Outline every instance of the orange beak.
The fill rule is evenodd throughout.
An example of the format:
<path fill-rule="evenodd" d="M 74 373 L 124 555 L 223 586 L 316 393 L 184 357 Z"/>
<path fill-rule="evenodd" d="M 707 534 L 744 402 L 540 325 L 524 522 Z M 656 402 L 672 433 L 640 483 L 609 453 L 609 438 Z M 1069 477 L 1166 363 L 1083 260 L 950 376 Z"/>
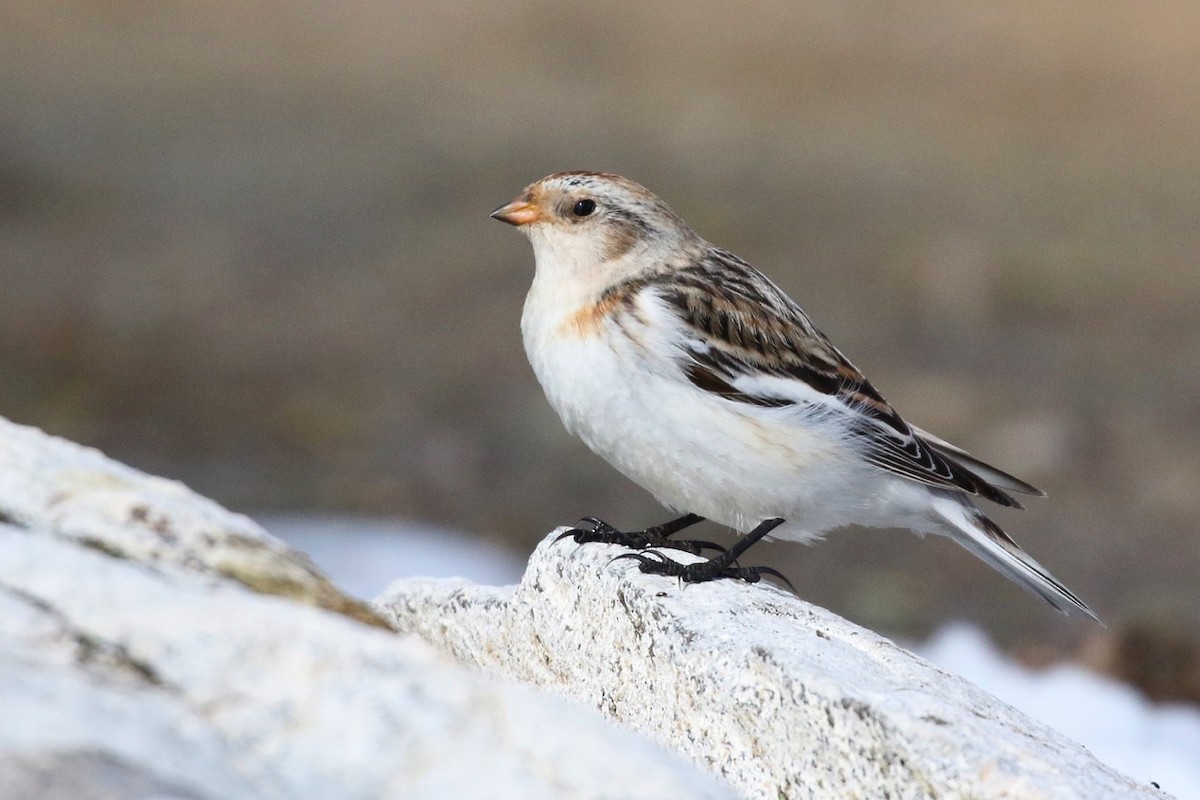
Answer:
<path fill-rule="evenodd" d="M 536 222 L 544 218 L 541 209 L 532 203 L 528 195 L 523 195 L 491 212 L 491 217 L 514 226 L 521 226 Z"/>

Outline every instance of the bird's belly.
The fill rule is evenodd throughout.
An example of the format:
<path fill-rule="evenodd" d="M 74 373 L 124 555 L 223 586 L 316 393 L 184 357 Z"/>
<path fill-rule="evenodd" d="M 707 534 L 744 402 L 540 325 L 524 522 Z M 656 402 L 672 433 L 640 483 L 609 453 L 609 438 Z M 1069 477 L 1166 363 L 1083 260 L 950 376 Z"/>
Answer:
<path fill-rule="evenodd" d="M 847 523 L 846 503 L 866 505 L 845 494 L 851 482 L 845 471 L 859 468 L 836 435 L 819 424 L 808 426 L 787 418 L 787 410 L 749 406 L 709 394 L 671 375 L 666 364 L 657 370 L 634 352 L 619 352 L 601 338 L 552 343 L 531 360 L 549 401 L 570 431 L 620 471 L 675 510 L 694 513 L 745 532 L 770 517 L 782 517 L 789 522 L 776 533 L 781 538 L 805 540 Z"/>

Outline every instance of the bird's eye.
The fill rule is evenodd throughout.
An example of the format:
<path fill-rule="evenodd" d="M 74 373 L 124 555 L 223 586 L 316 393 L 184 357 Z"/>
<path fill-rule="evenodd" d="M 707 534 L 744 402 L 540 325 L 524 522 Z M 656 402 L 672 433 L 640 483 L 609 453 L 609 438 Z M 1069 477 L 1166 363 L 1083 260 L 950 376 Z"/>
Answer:
<path fill-rule="evenodd" d="M 576 202 L 571 212 L 577 217 L 586 217 L 590 215 L 595 211 L 596 203 L 590 199 L 583 199 Z"/>

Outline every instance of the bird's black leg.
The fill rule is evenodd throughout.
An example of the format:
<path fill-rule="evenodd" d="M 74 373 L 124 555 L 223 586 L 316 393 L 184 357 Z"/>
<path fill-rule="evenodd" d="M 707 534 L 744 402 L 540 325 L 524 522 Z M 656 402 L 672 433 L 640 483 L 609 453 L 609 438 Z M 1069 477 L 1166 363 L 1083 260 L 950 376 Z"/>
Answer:
<path fill-rule="evenodd" d="M 690 513 L 676 519 L 639 531 L 624 532 L 617 530 L 607 523 L 595 517 L 588 517 L 581 520 L 577 526 L 559 536 L 559 540 L 570 537 L 579 543 L 598 542 L 615 544 L 640 550 L 652 547 L 679 549 L 695 554 L 700 554 L 703 549 L 725 550 L 719 545 L 705 541 L 676 541 L 669 538 L 672 534 L 703 521 L 703 517 Z"/>
<path fill-rule="evenodd" d="M 763 574 L 772 575 L 791 585 L 781 573 L 769 567 L 736 567 L 736 561 L 746 550 L 784 522 L 783 518 L 772 518 L 762 522 L 726 551 L 706 561 L 686 565 L 674 562 L 657 552 L 625 554 L 617 558 L 627 558 L 639 561 L 641 572 L 678 577 L 686 583 L 699 583 L 721 578 L 737 578 L 751 583 L 758 582 Z"/>

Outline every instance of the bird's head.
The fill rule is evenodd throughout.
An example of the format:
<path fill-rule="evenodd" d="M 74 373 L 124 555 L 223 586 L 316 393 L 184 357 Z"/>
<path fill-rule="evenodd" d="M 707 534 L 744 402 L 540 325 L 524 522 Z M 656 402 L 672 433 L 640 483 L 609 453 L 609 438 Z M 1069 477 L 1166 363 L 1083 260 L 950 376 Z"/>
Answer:
<path fill-rule="evenodd" d="M 665 261 L 668 253 L 677 252 L 681 245 L 696 237 L 689 227 L 662 201 L 639 184 L 618 175 L 593 172 L 564 172 L 553 174 L 531 184 L 515 199 L 495 210 L 491 217 L 518 227 L 532 242 L 539 271 L 550 266 L 577 274 L 610 268 L 632 273 L 631 267 L 648 268 Z"/>

